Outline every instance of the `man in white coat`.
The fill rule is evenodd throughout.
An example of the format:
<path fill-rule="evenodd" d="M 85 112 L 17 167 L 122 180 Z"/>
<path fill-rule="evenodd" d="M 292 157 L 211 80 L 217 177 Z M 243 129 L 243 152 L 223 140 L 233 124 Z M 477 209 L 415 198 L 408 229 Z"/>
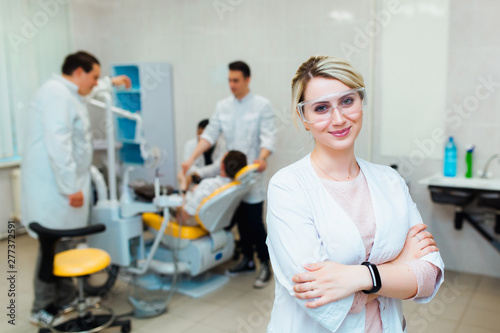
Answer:
<path fill-rule="evenodd" d="M 202 135 L 192 155 L 182 165 L 184 172 L 188 170 L 197 158 L 214 144 L 221 134 L 224 138 L 228 149 L 241 151 L 247 156 L 247 160 L 259 164 L 259 172 L 263 172 L 267 165 L 267 159 L 274 150 L 276 137 L 276 131 L 273 112 L 270 102 L 266 99 L 251 92 L 249 88 L 250 78 L 250 69 L 248 65 L 240 60 L 229 64 L 229 85 L 233 95 L 218 102 L 216 109 Z M 227 272 L 232 275 L 254 272 L 255 266 L 253 257 L 255 251 L 260 261 L 260 269 L 254 284 L 254 288 L 262 288 L 269 284 L 271 273 L 269 263 L 269 253 L 265 242 L 267 235 L 263 220 L 263 205 L 266 195 L 264 179 L 261 175 L 258 181 L 240 205 L 235 213 L 233 220 L 237 223 L 240 237 L 240 241 L 244 258 L 238 265 Z"/>
<path fill-rule="evenodd" d="M 100 74 L 100 64 L 94 56 L 86 52 L 81 51 L 67 56 L 62 67 L 62 75 L 55 75 L 40 87 L 33 100 L 26 129 L 27 134 L 22 159 L 22 206 L 23 222 L 26 226 L 35 221 L 48 228 L 57 229 L 79 228 L 87 225 L 90 207 L 90 169 L 93 151 L 89 116 L 84 97 L 97 85 Z M 75 288 L 70 278 L 60 278 L 54 283 L 45 283 L 37 278 L 41 257 L 39 252 L 34 282 L 35 297 L 30 320 L 35 324 L 50 322 L 56 312 L 62 307 L 75 299 Z M 130 79 L 125 76 L 118 76 L 112 79 L 106 78 L 99 83 L 110 88 L 111 84 L 130 86 Z M 70 241 L 60 241 L 56 249 L 56 253 L 72 248 Z M 32 230 L 28 230 L 29 235 L 36 237 Z"/>

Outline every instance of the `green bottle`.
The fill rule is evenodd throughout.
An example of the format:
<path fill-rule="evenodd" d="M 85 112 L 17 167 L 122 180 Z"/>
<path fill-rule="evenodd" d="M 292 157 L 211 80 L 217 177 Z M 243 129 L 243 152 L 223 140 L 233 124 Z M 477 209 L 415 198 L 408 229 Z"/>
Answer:
<path fill-rule="evenodd" d="M 466 160 L 466 164 L 467 170 L 465 176 L 467 178 L 472 178 L 472 174 L 473 174 L 472 170 L 473 164 L 473 152 L 475 148 L 475 146 L 473 146 L 467 150 L 465 158 Z"/>

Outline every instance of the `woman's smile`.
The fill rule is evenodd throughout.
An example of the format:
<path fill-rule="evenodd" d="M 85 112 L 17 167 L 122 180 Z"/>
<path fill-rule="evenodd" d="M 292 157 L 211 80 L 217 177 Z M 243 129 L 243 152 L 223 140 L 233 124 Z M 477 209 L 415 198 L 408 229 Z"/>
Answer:
<path fill-rule="evenodd" d="M 348 135 L 349 134 L 352 127 L 353 126 L 350 126 L 341 130 L 333 131 L 329 131 L 329 133 L 336 137 L 343 137 Z"/>

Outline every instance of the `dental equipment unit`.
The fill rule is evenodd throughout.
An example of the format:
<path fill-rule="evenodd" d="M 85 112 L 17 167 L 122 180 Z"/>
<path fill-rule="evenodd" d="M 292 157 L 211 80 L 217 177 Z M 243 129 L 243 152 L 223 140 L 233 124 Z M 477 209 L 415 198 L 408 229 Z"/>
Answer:
<path fill-rule="evenodd" d="M 107 231 L 89 237 L 89 245 L 106 251 L 111 255 L 112 270 L 106 282 L 102 285 L 104 289 L 112 287 L 119 269 L 129 278 L 133 292 L 129 294 L 129 301 L 133 305 L 135 317 L 151 317 L 165 312 L 175 290 L 194 297 L 199 297 L 219 288 L 229 281 L 228 277 L 210 273 L 208 270 L 232 258 L 234 250 L 234 240 L 231 232 L 224 229 L 230 225 L 231 219 L 242 198 L 246 195 L 256 181 L 257 173 L 257 165 L 250 165 L 239 171 L 234 181 L 217 190 L 200 204 L 195 217 L 201 226 L 184 226 L 170 219 L 170 209 L 182 206 L 182 197 L 176 194 L 167 195 L 166 191 L 161 189 L 157 170 L 154 185 L 154 198 L 152 203 L 135 201 L 128 185 L 130 167 L 125 169 L 121 194 L 119 202 L 116 197 L 116 175 L 113 167 L 108 167 L 109 188 L 110 192 L 109 196 L 100 196 L 91 213 L 91 224 L 104 224 Z M 136 128 L 136 139 L 144 148 L 144 160 L 158 158 L 158 154 L 148 149 L 142 134 L 140 115 L 111 106 L 112 100 L 110 93 L 102 93 L 106 103 L 91 101 L 91 105 L 106 109 L 108 165 L 115 166 L 113 113 L 139 122 Z M 99 194 L 106 193 L 106 187 L 97 170 L 93 170 L 93 181 L 98 183 L 97 190 Z M 145 240 L 143 236 L 143 220 L 155 237 L 151 240 Z M 163 216 L 156 213 L 163 212 Z"/>

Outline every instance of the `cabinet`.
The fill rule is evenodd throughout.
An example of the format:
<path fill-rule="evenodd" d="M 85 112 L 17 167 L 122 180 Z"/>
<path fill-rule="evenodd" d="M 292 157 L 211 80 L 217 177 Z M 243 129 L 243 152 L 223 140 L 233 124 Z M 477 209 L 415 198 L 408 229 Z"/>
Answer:
<path fill-rule="evenodd" d="M 159 148 L 161 152 L 161 159 L 156 167 L 142 158 L 140 154 L 140 146 L 135 140 L 135 121 L 115 116 L 116 141 L 123 143 L 119 153 L 120 161 L 126 166 L 135 166 L 130 175 L 130 180 L 143 179 L 150 183 L 154 181 L 156 168 L 158 168 L 161 175 L 161 183 L 176 186 L 176 179 L 177 167 L 175 147 L 175 124 L 173 104 L 173 90 L 172 69 L 170 64 L 164 63 L 142 63 L 113 64 L 111 68 L 111 76 L 126 75 L 132 80 L 132 88 L 127 90 L 119 88 L 114 89 L 114 102 L 116 106 L 129 111 L 140 113 L 143 119 L 144 136 L 149 146 Z"/>

